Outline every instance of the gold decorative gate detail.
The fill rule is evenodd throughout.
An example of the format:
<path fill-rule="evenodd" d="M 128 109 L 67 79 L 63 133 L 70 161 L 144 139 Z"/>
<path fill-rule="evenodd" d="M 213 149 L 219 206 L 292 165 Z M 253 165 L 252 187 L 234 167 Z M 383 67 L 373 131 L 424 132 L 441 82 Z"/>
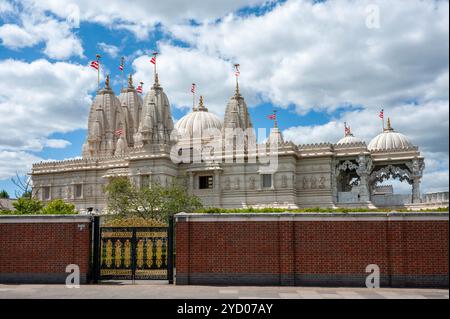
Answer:
<path fill-rule="evenodd" d="M 167 252 L 168 246 L 167 227 L 103 227 L 100 231 L 101 237 L 100 247 L 101 251 L 100 270 L 100 275 L 102 279 L 167 279 Z"/>

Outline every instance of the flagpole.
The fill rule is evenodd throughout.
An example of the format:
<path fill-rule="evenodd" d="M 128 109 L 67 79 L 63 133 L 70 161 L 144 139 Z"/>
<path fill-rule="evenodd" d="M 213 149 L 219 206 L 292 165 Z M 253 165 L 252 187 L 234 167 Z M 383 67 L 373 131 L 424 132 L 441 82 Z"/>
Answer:
<path fill-rule="evenodd" d="M 277 128 L 278 127 L 277 122 L 277 115 L 276 117 L 277 110 L 273 110 L 274 116 L 274 128 Z"/>
<path fill-rule="evenodd" d="M 98 54 L 97 53 L 96 57 L 98 64 L 98 70 L 97 68 L 98 76 L 98 90 L 100 90 L 100 70 L 101 64 L 100 60 L 101 56 Z"/>
<path fill-rule="evenodd" d="M 382 131 L 383 133 L 385 128 L 384 123 L 384 109 L 382 109 L 383 114 L 382 119 Z"/>
<path fill-rule="evenodd" d="M 124 59 L 126 58 L 122 57 L 121 58 L 121 68 L 122 84 L 122 89 L 123 89 L 125 84 L 124 71 Z"/>

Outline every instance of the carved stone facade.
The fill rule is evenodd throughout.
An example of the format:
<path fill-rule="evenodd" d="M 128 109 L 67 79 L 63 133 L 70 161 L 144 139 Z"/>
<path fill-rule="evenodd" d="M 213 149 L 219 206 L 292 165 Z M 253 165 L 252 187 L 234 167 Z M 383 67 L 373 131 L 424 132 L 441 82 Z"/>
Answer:
<path fill-rule="evenodd" d="M 284 140 L 280 130 L 275 126 L 267 143 L 258 145 L 258 151 L 251 149 L 246 140 L 244 154 L 241 158 L 234 147 L 227 151 L 227 144 L 236 138 L 226 139 L 221 148 L 209 152 L 209 161 L 191 162 L 175 162 L 171 156 L 176 142 L 192 151 L 192 141 L 197 130 L 217 129 L 221 133 L 227 128 L 244 130 L 253 128 L 245 101 L 237 89 L 227 105 L 223 123 L 209 114 L 203 103 L 185 118 L 183 128 L 191 130 L 188 137 L 173 133 L 174 128 L 169 101 L 155 73 L 155 81 L 143 100 L 136 92 L 130 77 L 128 86 L 117 98 L 108 85 L 97 93 L 89 114 L 88 135 L 84 145 L 81 159 L 39 163 L 32 165 L 33 193 L 44 201 L 59 198 L 74 203 L 79 210 L 102 211 L 106 206 L 104 187 L 110 179 L 119 176 L 128 177 L 137 187 L 149 187 L 153 184 L 169 185 L 176 180 L 187 188 L 188 192 L 199 197 L 205 206 L 230 208 L 243 207 L 359 207 L 415 205 L 421 203 L 420 182 L 424 168 L 424 160 L 417 147 L 409 143 L 405 136 L 394 131 L 390 126 L 368 145 L 348 132 L 345 137 L 335 144 L 327 143 L 299 145 Z M 379 184 L 390 178 L 394 178 L 412 185 L 411 197 L 395 197 L 378 194 L 374 191 Z M 274 144 L 277 149 L 271 154 L 276 156 L 276 167 L 271 167 L 259 161 Z M 209 149 L 210 145 L 202 145 L 201 150 Z M 183 154 L 184 148 L 180 148 L 177 152 Z"/>

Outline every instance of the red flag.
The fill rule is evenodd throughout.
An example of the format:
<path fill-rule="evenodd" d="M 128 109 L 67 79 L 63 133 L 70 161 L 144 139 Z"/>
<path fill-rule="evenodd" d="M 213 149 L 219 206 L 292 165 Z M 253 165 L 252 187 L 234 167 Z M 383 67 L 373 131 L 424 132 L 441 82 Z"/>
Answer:
<path fill-rule="evenodd" d="M 344 131 L 345 133 L 345 135 L 349 135 L 350 133 L 350 127 L 347 127 L 346 123 L 344 123 L 345 127 Z"/>
<path fill-rule="evenodd" d="M 276 118 L 276 114 L 272 114 L 268 116 L 267 115 L 268 119 L 272 120 L 275 120 Z"/>
<path fill-rule="evenodd" d="M 240 74 L 240 70 L 239 69 L 240 65 L 238 64 L 233 65 L 235 66 L 235 76 L 239 76 Z"/>
<path fill-rule="evenodd" d="M 121 128 L 117 129 L 115 132 L 116 136 L 120 136 L 123 135 L 123 129 Z"/>
<path fill-rule="evenodd" d="M 99 62 L 97 61 L 91 61 L 90 66 L 95 69 L 98 70 L 99 68 Z"/>
<path fill-rule="evenodd" d="M 152 64 L 156 64 L 156 58 L 157 52 L 155 52 L 154 51 L 153 56 L 150 60 L 150 61 Z"/>
<path fill-rule="evenodd" d="M 119 65 L 119 70 L 122 71 L 124 70 L 124 59 L 126 58 L 122 57 L 121 60 L 120 67 Z"/>
<path fill-rule="evenodd" d="M 382 120 L 384 117 L 384 110 L 382 109 L 379 114 L 379 116 Z"/>
<path fill-rule="evenodd" d="M 137 93 L 142 94 L 143 92 L 143 84 L 145 83 L 141 82 L 140 83 L 137 88 L 136 91 Z"/>
<path fill-rule="evenodd" d="M 192 83 L 191 92 L 194 93 L 195 93 L 196 85 L 195 83 Z"/>

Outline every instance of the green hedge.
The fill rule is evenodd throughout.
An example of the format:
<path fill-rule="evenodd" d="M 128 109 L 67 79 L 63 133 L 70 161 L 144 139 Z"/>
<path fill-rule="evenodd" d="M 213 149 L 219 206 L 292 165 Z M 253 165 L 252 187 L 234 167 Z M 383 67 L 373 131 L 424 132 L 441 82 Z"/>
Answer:
<path fill-rule="evenodd" d="M 194 211 L 197 213 L 211 214 L 218 213 L 278 213 L 282 212 L 297 213 L 341 213 L 364 212 L 389 212 L 393 211 L 402 212 L 407 212 L 411 210 L 405 209 L 378 209 L 356 208 L 339 208 L 335 209 L 329 208 L 321 208 L 317 207 L 313 208 L 297 209 L 268 208 L 259 208 L 261 209 L 253 208 L 225 209 L 222 208 L 213 207 L 209 208 L 205 208 Z M 450 208 L 446 207 L 446 208 L 428 209 L 416 210 L 422 212 L 448 212 Z"/>

